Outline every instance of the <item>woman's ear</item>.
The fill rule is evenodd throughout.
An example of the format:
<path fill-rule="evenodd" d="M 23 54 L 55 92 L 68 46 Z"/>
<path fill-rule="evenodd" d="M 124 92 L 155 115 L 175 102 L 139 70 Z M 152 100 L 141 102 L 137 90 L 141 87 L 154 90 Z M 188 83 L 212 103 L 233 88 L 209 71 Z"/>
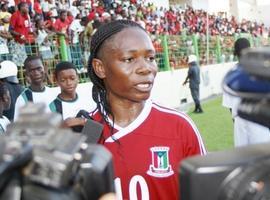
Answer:
<path fill-rule="evenodd" d="M 106 77 L 105 72 L 104 66 L 101 60 L 100 60 L 96 58 L 95 57 L 92 61 L 92 65 L 95 72 L 98 77 L 102 79 Z"/>

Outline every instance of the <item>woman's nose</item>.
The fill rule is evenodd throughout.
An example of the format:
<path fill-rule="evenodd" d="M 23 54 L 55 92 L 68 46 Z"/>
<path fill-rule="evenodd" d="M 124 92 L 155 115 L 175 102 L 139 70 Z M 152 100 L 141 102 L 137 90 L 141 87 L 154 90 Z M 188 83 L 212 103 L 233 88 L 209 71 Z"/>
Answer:
<path fill-rule="evenodd" d="M 157 71 L 157 66 L 155 62 L 151 62 L 147 60 L 145 58 L 143 59 L 139 59 L 138 64 L 138 72 L 141 73 L 145 73 L 145 74 Z"/>

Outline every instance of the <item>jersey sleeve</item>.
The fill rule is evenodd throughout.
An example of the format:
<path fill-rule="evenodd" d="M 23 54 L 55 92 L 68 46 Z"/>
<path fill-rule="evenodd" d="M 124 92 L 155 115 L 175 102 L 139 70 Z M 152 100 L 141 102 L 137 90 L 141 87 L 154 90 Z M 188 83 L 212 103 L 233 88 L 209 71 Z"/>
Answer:
<path fill-rule="evenodd" d="M 185 158 L 193 155 L 205 155 L 207 152 L 200 133 L 198 129 L 194 123 L 188 116 L 184 115 L 185 121 L 185 123 L 183 123 L 183 128 L 182 126 L 183 133 L 184 147 L 183 146 Z"/>

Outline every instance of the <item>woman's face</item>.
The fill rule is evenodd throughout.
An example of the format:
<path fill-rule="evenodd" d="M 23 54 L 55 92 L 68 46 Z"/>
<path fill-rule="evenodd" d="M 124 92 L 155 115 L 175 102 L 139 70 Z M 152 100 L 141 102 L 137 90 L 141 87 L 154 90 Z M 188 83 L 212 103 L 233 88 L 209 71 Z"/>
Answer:
<path fill-rule="evenodd" d="M 111 99 L 123 101 L 140 102 L 149 98 L 157 71 L 157 65 L 155 59 L 155 50 L 149 36 L 142 30 L 138 28 L 126 28 L 115 35 L 108 41 L 106 41 L 101 49 L 99 62 L 93 61 L 97 75 L 104 80 L 105 85 L 110 102 Z"/>

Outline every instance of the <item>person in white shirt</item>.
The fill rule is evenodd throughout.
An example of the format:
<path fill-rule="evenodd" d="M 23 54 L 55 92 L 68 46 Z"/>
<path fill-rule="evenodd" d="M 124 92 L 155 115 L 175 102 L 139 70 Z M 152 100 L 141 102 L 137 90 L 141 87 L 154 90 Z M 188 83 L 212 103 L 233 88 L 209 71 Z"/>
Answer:
<path fill-rule="evenodd" d="M 24 67 L 26 71 L 25 70 L 27 79 L 28 78 L 30 86 L 24 89 L 17 99 L 15 105 L 14 122 L 18 119 L 20 108 L 24 106 L 27 102 L 40 103 L 44 103 L 48 112 L 50 111 L 48 104 L 56 97 L 57 91 L 53 89 L 46 86 L 44 82 L 45 78 L 45 72 L 41 57 L 33 55 L 28 57 L 27 58 L 24 63 Z"/>
<path fill-rule="evenodd" d="M 52 37 L 55 33 L 45 28 L 45 24 L 43 19 L 38 19 L 36 22 L 36 34 L 37 32 L 36 43 L 37 43 L 39 48 L 38 49 L 43 61 L 45 65 L 45 69 L 47 81 L 48 84 L 52 85 L 53 83 L 53 78 L 49 72 L 48 66 L 50 66 L 54 63 L 53 62 L 54 55 L 51 48 L 53 46 Z"/>
<path fill-rule="evenodd" d="M 38 19 L 36 22 L 37 33 L 36 42 L 38 45 L 39 49 L 39 53 L 41 54 L 43 61 L 49 59 L 53 59 L 53 54 L 51 48 L 52 44 L 50 40 L 49 41 L 49 37 L 53 35 L 55 33 L 51 32 L 49 32 L 46 28 L 45 30 L 45 25 L 43 19 Z"/>
<path fill-rule="evenodd" d="M 74 21 L 71 23 L 69 28 L 71 35 L 71 40 L 72 44 L 70 46 L 71 50 L 71 54 L 72 62 L 76 67 L 80 73 L 83 72 L 85 72 L 83 62 L 82 52 L 81 48 L 82 44 L 82 36 L 84 35 L 80 34 L 85 30 L 85 27 L 88 21 L 86 17 L 81 18 L 81 16 L 79 13 Z"/>
<path fill-rule="evenodd" d="M 79 80 L 77 71 L 75 65 L 70 62 L 64 61 L 57 64 L 55 70 L 55 75 L 56 81 L 61 91 L 58 95 L 49 105 L 51 111 L 56 112 L 62 115 L 62 119 L 65 120 L 65 124 L 80 125 L 84 125 L 85 120 L 81 118 L 75 118 L 80 110 L 84 110 L 88 112 L 96 108 L 96 104 L 91 97 L 87 93 L 87 97 L 84 93 L 78 93 L 76 90 Z"/>
<path fill-rule="evenodd" d="M 10 108 L 11 100 L 10 94 L 8 89 L 6 85 L 2 82 L 0 84 L 0 134 L 4 134 L 6 131 L 7 125 L 11 123 L 10 122 L 9 119 L 5 116 L 3 115 L 3 111 L 6 110 L 8 110 Z"/>
<path fill-rule="evenodd" d="M 72 13 L 73 17 L 76 18 L 76 16 L 80 13 L 80 9 L 79 11 L 78 7 L 80 3 L 81 2 L 75 1 L 73 1 L 71 6 L 70 6 L 68 10 Z"/>
<path fill-rule="evenodd" d="M 11 56 L 9 55 L 8 40 L 13 38 L 12 37 L 11 35 L 5 27 L 4 25 L 0 25 L 0 59 L 2 60 L 6 60 L 11 59 Z"/>

